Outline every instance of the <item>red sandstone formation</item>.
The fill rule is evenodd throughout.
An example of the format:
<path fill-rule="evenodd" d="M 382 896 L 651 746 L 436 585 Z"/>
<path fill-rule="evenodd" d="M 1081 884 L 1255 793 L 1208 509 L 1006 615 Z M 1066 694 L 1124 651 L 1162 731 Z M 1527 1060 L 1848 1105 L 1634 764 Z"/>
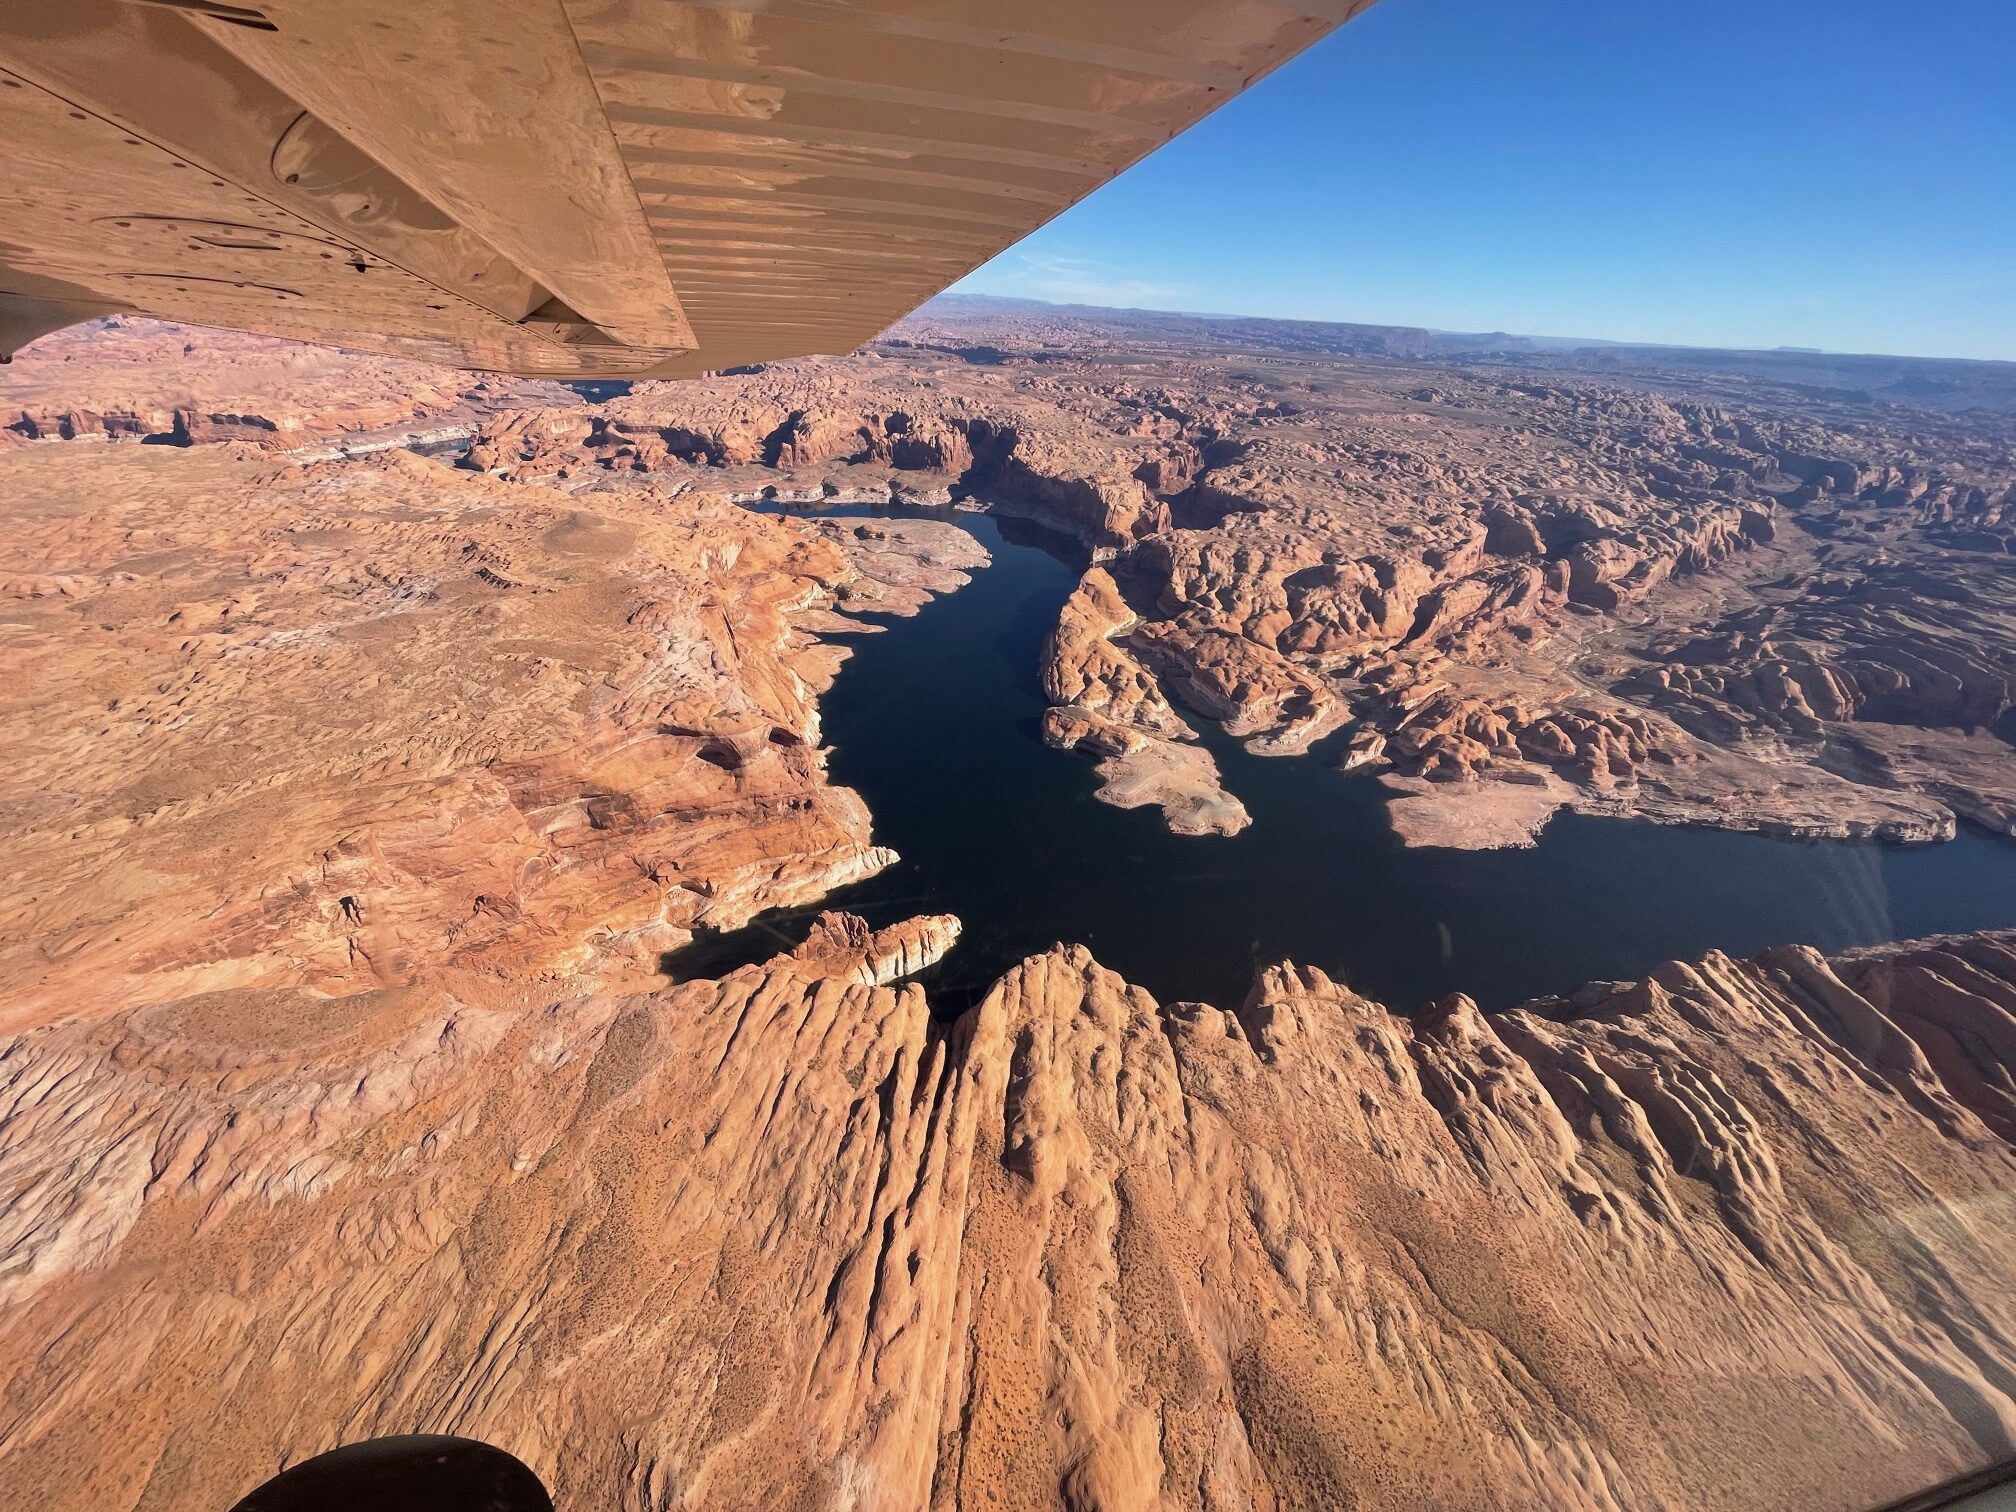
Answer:
<path fill-rule="evenodd" d="M 829 912 L 819 915 L 806 939 L 792 950 L 773 959 L 769 966 L 816 980 L 829 979 L 853 982 L 865 986 L 883 986 L 913 975 L 940 960 L 957 943 L 961 922 L 950 914 L 915 917 L 876 931 L 861 918 L 849 913 Z"/>
<path fill-rule="evenodd" d="M 1098 797 L 1121 807 L 1159 806 L 1173 831 L 1188 834 L 1234 834 L 1251 822 L 1243 807 L 1221 787 L 1215 761 L 1194 739 L 1194 732 L 1171 707 L 1140 661 L 1116 640 L 1137 623 L 1106 570 L 1089 569 L 1065 605 L 1044 650 L 1042 672 L 1045 694 L 1054 701 L 1044 720 L 1045 742 L 1062 749 L 1083 749 L 1099 758 L 1102 784 Z"/>
<path fill-rule="evenodd" d="M 489 377 L 423 363 L 344 352 L 273 338 L 117 316 L 63 330 L 32 344 L 0 378 L 0 447 L 17 440 L 80 439 L 146 440 L 173 445 L 234 439 L 276 449 L 297 449 L 320 442 L 368 447 L 374 440 L 413 436 L 434 439 L 469 432 L 496 411 L 532 401 L 564 402 L 572 396 L 563 386 L 542 381 Z"/>
<path fill-rule="evenodd" d="M 2016 1452 L 2016 1244 L 2003 1217 L 2016 1175 L 2016 935 L 1682 963 L 1491 1016 L 1455 996 L 1410 1023 L 1311 969 L 1270 967 L 1238 1011 L 1153 1000 L 1069 945 L 1030 959 L 949 1025 L 900 976 L 945 952 L 959 922 L 823 916 L 803 947 L 716 980 L 665 985 L 659 953 L 886 865 L 858 798 L 826 782 L 816 707 L 853 634 L 958 586 L 986 555 L 946 522 L 763 519 L 723 497 L 975 497 L 1067 530 L 1095 554 L 1044 653 L 1049 735 L 1104 759 L 1109 793 L 1223 830 L 1243 821 L 1177 705 L 1285 756 L 1349 718 L 1346 760 L 1394 766 L 1402 831 L 1431 844 L 1516 841 L 1562 803 L 1679 821 L 1932 835 L 1957 812 L 2009 826 L 2009 438 L 1994 415 L 1797 414 L 1771 389 L 1706 398 L 1579 371 L 1437 364 L 1427 334 L 1148 325 L 1156 381 L 1115 357 L 1125 326 L 1042 316 L 963 349 L 934 313 L 873 355 L 488 416 L 469 471 L 400 453 L 313 462 L 249 446 L 19 445 L 0 458 L 0 730 L 0 1505 L 215 1509 L 305 1455 L 378 1432 L 465 1432 L 520 1454 L 570 1507 L 1866 1507 Z M 311 452 L 387 399 L 375 366 L 332 377 L 298 416 Z M 217 414 L 229 364 L 128 383 L 125 398 L 49 411 L 154 417 L 170 381 Z"/>
<path fill-rule="evenodd" d="M 629 998 L 554 987 L 477 1004 L 453 991 L 387 988 L 331 999 L 285 988 L 213 990 L 20 1036 L 0 1063 L 0 1182 L 10 1194 L 0 1309 L 0 1498 L 53 1509 L 223 1505 L 283 1463 L 365 1434 L 423 1429 L 477 1435 L 525 1457 L 566 1505 L 1643 1507 L 1859 1509 L 2011 1452 L 2016 1323 L 2009 1301 L 2016 943 L 2005 936 L 1824 961 L 1809 951 L 1663 967 L 1642 983 L 1494 1017 L 1454 998 L 1413 1027 L 1311 971 L 1270 970 L 1240 1012 L 1156 1003 L 1071 948 L 1029 961 L 943 1034 L 918 993 L 758 969 Z"/>
<path fill-rule="evenodd" d="M 515 478 L 674 478 L 799 499 L 971 497 L 1072 536 L 1110 569 L 1134 623 L 1114 646 L 1170 700 L 1225 725 L 1262 754 L 1294 754 L 1354 720 L 1353 759 L 1392 766 L 1415 837 L 1517 838 L 1491 816 L 1560 807 L 1800 834 L 1928 839 L 1950 834 L 1955 811 L 2005 831 L 2015 810 L 1997 723 L 2013 705 L 2016 622 L 1997 584 L 2012 553 L 2013 433 L 1999 415 L 1950 419 L 1815 402 L 1731 377 L 1715 401 L 1574 377 L 1336 359 L 1314 335 L 1259 365 L 1220 326 L 992 313 L 987 343 L 953 341 L 959 317 L 926 314 L 871 354 L 760 370 L 705 387 L 646 385 L 602 407 L 514 415 L 480 437 L 472 459 Z M 1050 722 L 1051 737 L 1113 759 L 1144 749 L 1072 695 Z M 1213 787 L 1195 752 L 1147 746 L 1183 764 L 1187 788 Z M 1135 340 L 1164 358 L 1145 378 Z"/>
<path fill-rule="evenodd" d="M 764 908 L 806 902 L 888 864 L 857 797 L 826 785 L 815 701 L 846 653 L 810 637 L 850 595 L 883 609 L 965 581 L 943 562 L 975 560 L 969 535 L 925 521 L 850 558 L 855 542 L 706 500 L 636 492 L 587 500 L 500 483 L 402 453 L 302 466 L 238 449 L 76 448 L 53 471 L 43 451 L 0 456 L 9 525 L 0 576 L 9 624 L 0 761 L 10 880 L 0 900 L 0 1030 L 182 993 L 285 985 L 340 996 L 451 969 L 509 991 L 557 975 L 645 973 L 700 928 L 734 928 Z"/>

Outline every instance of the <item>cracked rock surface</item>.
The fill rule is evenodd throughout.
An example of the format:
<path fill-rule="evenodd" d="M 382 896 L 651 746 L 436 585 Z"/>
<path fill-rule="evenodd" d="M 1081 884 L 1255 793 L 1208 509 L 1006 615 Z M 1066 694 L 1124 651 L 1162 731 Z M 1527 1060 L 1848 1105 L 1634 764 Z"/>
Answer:
<path fill-rule="evenodd" d="M 802 944 L 713 980 L 668 981 L 664 956 L 774 908 L 803 908 L 892 862 L 858 796 L 828 782 L 817 707 L 855 636 L 961 586 L 987 555 L 949 520 L 769 519 L 732 498 L 947 499 L 971 487 L 1078 540 L 1083 573 L 1042 656 L 1046 738 L 1099 759 L 1107 796 L 1209 834 L 1241 826 L 1194 721 L 1291 760 L 1347 725 L 1345 762 L 1392 767 L 1395 824 L 1421 844 L 1518 844 L 1563 805 L 1685 822 L 1929 838 L 1964 817 L 2008 829 L 2009 443 L 2003 413 L 1794 398 L 1779 379 L 1455 360 L 1424 332 L 1002 316 L 983 347 L 959 313 L 926 313 L 872 352 L 585 403 L 538 385 L 470 394 L 436 371 L 154 327 L 108 377 L 87 332 L 53 339 L 70 384 L 18 362 L 1 385 L 0 715 L 0 1507 L 216 1511 L 290 1462 L 377 1433 L 458 1432 L 509 1448 L 571 1508 L 1686 1508 L 1855 1512 L 2016 1453 L 2016 933 L 1682 961 L 1493 1015 L 1458 995 L 1408 1021 L 1311 968 L 1269 966 L 1237 1011 L 1155 999 L 1070 943 L 1030 957 L 952 1021 L 908 978 L 956 947 L 961 920 L 821 914 Z M 462 468 L 374 443 L 438 421 L 478 432 Z M 238 402 L 293 364 L 302 380 L 291 418 Z"/>
<path fill-rule="evenodd" d="M 645 995 L 533 996 L 479 1005 L 435 989 L 335 998 L 236 988 L 22 1035 L 0 1057 L 0 1187 L 8 1193 L 0 1319 L 0 1495 L 52 1508 L 224 1505 L 279 1464 L 369 1433 L 455 1431 L 510 1447 L 572 1506 L 985 1506 L 1861 1507 L 2008 1453 L 2015 1430 L 2010 1050 L 2016 1047 L 2016 941 L 2003 937 L 1892 949 L 1831 963 L 1806 950 L 1671 965 L 1589 1003 L 1486 1016 L 1458 997 L 1411 1025 L 1310 971 L 1270 969 L 1240 1012 L 1156 1003 L 1073 946 L 1027 961 L 947 1031 L 934 1027 L 922 993 L 758 967 Z"/>

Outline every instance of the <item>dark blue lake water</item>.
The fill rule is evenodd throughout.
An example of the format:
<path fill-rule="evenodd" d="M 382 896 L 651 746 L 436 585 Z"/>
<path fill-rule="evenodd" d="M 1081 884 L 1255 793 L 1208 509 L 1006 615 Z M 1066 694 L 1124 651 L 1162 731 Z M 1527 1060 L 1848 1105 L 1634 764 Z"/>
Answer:
<path fill-rule="evenodd" d="M 980 538 L 995 559 L 967 587 L 852 643 L 856 651 L 821 704 L 833 781 L 858 789 L 874 814 L 875 839 L 901 853 L 896 867 L 823 901 L 882 925 L 919 912 L 954 912 L 966 925 L 960 946 L 921 979 L 944 1011 L 961 1009 L 1011 964 L 1058 941 L 1074 941 L 1158 997 L 1237 1005 L 1258 966 L 1286 958 L 1315 965 L 1401 1011 L 1457 989 L 1494 1008 L 1598 979 L 1636 976 L 1664 959 L 1798 941 L 1830 949 L 1922 934 L 2016 924 L 2016 844 L 1970 828 L 1950 843 L 1917 847 L 1804 841 L 1559 814 L 1531 850 L 1467 852 L 1402 848 L 1385 822 L 1385 791 L 1373 776 L 1336 771 L 1336 741 L 1300 758 L 1258 758 L 1202 720 L 1203 736 L 1255 823 L 1235 838 L 1172 836 L 1154 810 L 1122 811 L 1096 801 L 1092 762 L 1041 745 L 1038 649 L 1077 578 L 1073 548 L 1012 519 L 962 512 L 853 506 L 820 514 L 896 514 L 952 520 Z M 747 930 L 698 945 L 667 963 L 677 975 L 707 974 L 765 956 L 801 936 L 814 910 L 768 916 Z"/>

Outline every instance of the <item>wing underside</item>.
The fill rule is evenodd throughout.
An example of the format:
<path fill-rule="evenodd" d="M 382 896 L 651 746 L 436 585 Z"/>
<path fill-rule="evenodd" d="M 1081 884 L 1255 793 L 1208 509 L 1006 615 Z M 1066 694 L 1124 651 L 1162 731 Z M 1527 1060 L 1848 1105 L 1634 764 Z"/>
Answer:
<path fill-rule="evenodd" d="M 1363 0 L 440 0 L 10 0 L 0 18 L 0 116 L 11 152 L 0 179 L 0 353 L 81 317 L 129 310 L 495 370 L 565 376 L 677 376 L 799 354 L 847 351 L 1060 211 L 1370 3 Z"/>

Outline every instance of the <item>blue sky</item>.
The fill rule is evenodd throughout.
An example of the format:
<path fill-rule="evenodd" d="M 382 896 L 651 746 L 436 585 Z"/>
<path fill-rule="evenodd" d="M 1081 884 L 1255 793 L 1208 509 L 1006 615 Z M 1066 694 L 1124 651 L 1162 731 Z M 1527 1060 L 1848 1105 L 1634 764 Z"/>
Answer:
<path fill-rule="evenodd" d="M 1812 345 L 1832 350 L 2016 359 L 2016 0 L 1383 0 L 1370 11 L 958 285 L 961 290 L 1090 303 L 1724 346 Z"/>

